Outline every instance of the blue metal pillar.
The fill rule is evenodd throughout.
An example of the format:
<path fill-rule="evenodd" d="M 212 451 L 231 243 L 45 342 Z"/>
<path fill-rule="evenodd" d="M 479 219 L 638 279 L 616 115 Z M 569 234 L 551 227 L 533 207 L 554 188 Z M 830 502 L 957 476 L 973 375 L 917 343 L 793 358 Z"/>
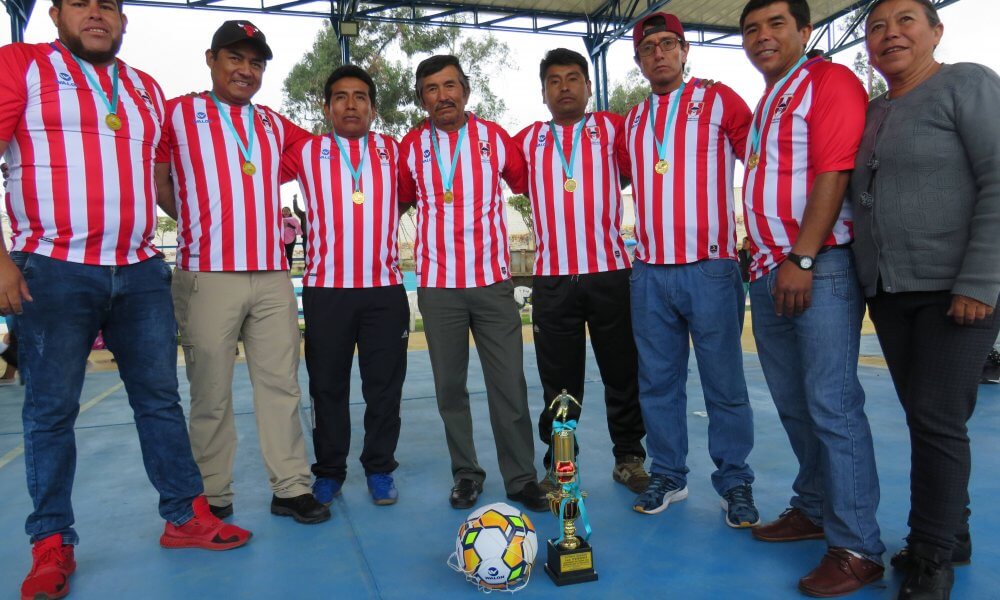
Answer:
<path fill-rule="evenodd" d="M 608 46 L 605 36 L 601 34 L 592 34 L 584 37 L 584 43 L 594 68 L 594 94 L 596 109 L 600 111 L 607 110 L 609 103 L 609 89 L 607 67 L 607 56 Z"/>
<path fill-rule="evenodd" d="M 15 42 L 22 42 L 24 38 L 24 31 L 26 27 L 36 0 L 5 0 L 6 9 L 10 17 L 11 33 L 11 39 Z"/>

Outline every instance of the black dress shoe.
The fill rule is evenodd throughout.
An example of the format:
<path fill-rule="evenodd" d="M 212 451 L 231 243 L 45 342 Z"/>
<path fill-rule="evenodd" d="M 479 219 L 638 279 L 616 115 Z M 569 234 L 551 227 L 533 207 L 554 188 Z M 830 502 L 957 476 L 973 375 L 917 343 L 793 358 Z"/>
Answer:
<path fill-rule="evenodd" d="M 950 563 L 938 563 L 918 555 L 912 555 L 910 558 L 911 566 L 907 573 L 896 600 L 950 600 L 950 593 L 954 584 L 954 572 Z"/>
<path fill-rule="evenodd" d="M 229 517 L 233 515 L 233 507 L 232 503 L 228 504 L 229 505 L 221 506 L 209 505 L 210 511 L 216 518 L 220 519 L 224 519 Z"/>
<path fill-rule="evenodd" d="M 331 515 L 329 508 L 317 501 L 311 492 L 290 498 L 280 498 L 273 495 L 270 509 L 272 514 L 280 516 L 290 516 L 297 522 L 305 524 L 314 524 L 323 522 L 329 519 Z"/>
<path fill-rule="evenodd" d="M 458 479 L 450 492 L 449 501 L 452 507 L 456 509 L 465 509 L 470 508 L 476 504 L 479 495 L 482 491 L 482 483 L 474 481 L 470 479 Z"/>
<path fill-rule="evenodd" d="M 951 562 L 952 566 L 964 566 L 970 564 L 971 560 L 972 548 L 971 538 L 969 534 L 955 535 L 955 542 L 951 554 Z M 890 564 L 895 568 L 902 571 L 908 571 L 915 566 L 912 549 L 907 545 L 891 557 Z"/>
<path fill-rule="evenodd" d="M 545 492 L 538 483 L 531 481 L 524 486 L 518 493 L 507 494 L 507 498 L 511 500 L 522 504 L 529 510 L 536 512 L 544 512 L 549 510 L 549 502 Z"/>

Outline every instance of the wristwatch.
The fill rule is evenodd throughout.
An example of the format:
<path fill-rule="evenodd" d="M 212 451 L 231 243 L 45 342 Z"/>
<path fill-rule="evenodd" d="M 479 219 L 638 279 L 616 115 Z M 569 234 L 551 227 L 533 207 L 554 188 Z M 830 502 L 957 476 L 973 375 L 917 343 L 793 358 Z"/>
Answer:
<path fill-rule="evenodd" d="M 808 271 L 814 269 L 814 258 L 809 256 L 801 256 L 790 252 L 787 256 L 788 260 L 797 265 L 800 269 Z"/>

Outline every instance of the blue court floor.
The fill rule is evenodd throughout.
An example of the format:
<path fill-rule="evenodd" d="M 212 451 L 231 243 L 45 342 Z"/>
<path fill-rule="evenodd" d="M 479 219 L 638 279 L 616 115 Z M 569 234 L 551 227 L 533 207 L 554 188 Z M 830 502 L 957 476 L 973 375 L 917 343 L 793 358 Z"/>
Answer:
<path fill-rule="evenodd" d="M 157 542 L 163 526 L 156 512 L 157 497 L 144 475 L 130 409 L 116 372 L 89 374 L 82 397 L 84 409 L 77 423 L 79 458 L 74 495 L 77 525 L 82 540 L 77 549 L 78 572 L 72 579 L 73 598 L 475 598 L 481 593 L 445 565 L 464 515 L 446 504 L 451 481 L 441 422 L 437 414 L 427 352 L 410 352 L 396 478 L 401 498 L 396 506 L 376 507 L 370 502 L 359 463 L 363 403 L 355 370 L 352 414 L 355 434 L 344 493 L 332 506 L 334 517 L 324 524 L 307 526 L 268 514 L 270 493 L 259 453 L 245 365 L 238 365 L 235 383 L 239 449 L 236 467 L 236 522 L 255 533 L 250 545 L 230 552 L 161 549 Z M 701 391 L 693 364 L 689 386 L 690 498 L 653 517 L 631 511 L 632 493 L 610 479 L 612 463 L 599 375 L 591 354 L 580 434 L 582 482 L 588 496 L 599 582 L 557 589 L 539 566 L 520 597 L 717 599 L 722 598 L 799 598 L 795 583 L 823 556 L 823 541 L 769 544 L 754 541 L 748 531 L 727 528 L 712 486 Z M 983 387 L 971 427 L 975 460 L 972 481 L 974 564 L 956 570 L 955 599 L 1000 598 L 1000 511 L 994 503 L 1000 496 L 1000 386 Z M 886 369 L 861 367 L 883 490 L 879 516 L 888 559 L 903 543 L 908 502 L 908 437 Z M 23 458 L 19 455 L 21 387 L 0 388 L 0 598 L 13 598 L 30 564 L 30 552 L 22 525 L 31 505 L 25 488 Z M 750 462 L 756 472 L 755 495 L 765 520 L 774 519 L 786 506 L 796 465 L 767 391 L 756 355 L 744 354 L 757 438 Z M 473 401 L 480 461 L 489 473 L 481 503 L 505 501 L 487 417 L 481 370 L 473 352 L 469 386 Z M 890 569 L 884 580 L 852 597 L 894 599 L 901 578 Z M 525 362 L 533 413 L 542 405 L 533 346 L 526 344 Z M 557 522 L 551 515 L 531 513 L 541 538 L 557 535 Z M 308 405 L 302 412 L 304 424 L 310 421 Z M 307 390 L 304 363 L 299 376 Z M 188 392 L 181 370 L 182 398 Z"/>

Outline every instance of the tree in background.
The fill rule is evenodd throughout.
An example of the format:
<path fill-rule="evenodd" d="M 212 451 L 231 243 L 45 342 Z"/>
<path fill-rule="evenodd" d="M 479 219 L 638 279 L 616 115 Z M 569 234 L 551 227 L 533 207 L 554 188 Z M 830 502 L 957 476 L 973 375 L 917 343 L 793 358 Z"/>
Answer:
<path fill-rule="evenodd" d="M 177 225 L 175 220 L 170 217 L 164 216 L 157 216 L 156 231 L 159 238 L 161 248 L 163 245 L 164 235 L 169 232 L 175 232 Z"/>
<path fill-rule="evenodd" d="M 619 114 L 624 115 L 634 106 L 644 101 L 650 93 L 649 83 L 642 75 L 639 69 L 635 68 L 628 71 L 623 82 L 615 84 L 611 89 L 609 96 L 609 111 Z"/>
<path fill-rule="evenodd" d="M 534 243 L 534 229 L 532 207 L 530 199 L 526 195 L 520 194 L 509 196 L 506 203 L 519 214 L 527 227 L 529 235 L 528 241 L 529 247 L 533 247 Z"/>
<path fill-rule="evenodd" d="M 480 35 L 474 38 L 462 36 L 458 27 L 381 23 L 362 23 L 362 35 L 351 40 L 351 62 L 368 70 L 377 87 L 376 120 L 374 127 L 387 134 L 400 137 L 424 118 L 424 111 L 414 103 L 414 74 L 416 60 L 437 52 L 457 55 L 471 81 L 472 93 L 469 109 L 485 119 L 498 120 L 504 115 L 505 103 L 491 89 L 490 76 L 510 67 L 508 46 L 491 35 Z M 330 73 L 342 64 L 339 44 L 333 28 L 327 23 L 318 34 L 312 49 L 293 68 L 284 82 L 284 112 L 290 118 L 320 134 L 328 129 L 322 110 L 324 84 Z M 398 9 L 389 13 L 401 17 L 410 17 L 409 9 Z"/>
<path fill-rule="evenodd" d="M 858 51 L 852 64 L 852 69 L 860 79 L 862 84 L 868 92 L 870 98 L 874 98 L 886 92 L 887 88 L 886 82 L 872 67 L 865 51 Z M 848 14 L 837 28 L 842 32 L 847 31 L 855 21 L 859 23 L 849 34 L 850 39 L 855 40 L 863 38 L 865 31 L 865 20 L 868 12 L 863 8 L 859 8 Z"/>

